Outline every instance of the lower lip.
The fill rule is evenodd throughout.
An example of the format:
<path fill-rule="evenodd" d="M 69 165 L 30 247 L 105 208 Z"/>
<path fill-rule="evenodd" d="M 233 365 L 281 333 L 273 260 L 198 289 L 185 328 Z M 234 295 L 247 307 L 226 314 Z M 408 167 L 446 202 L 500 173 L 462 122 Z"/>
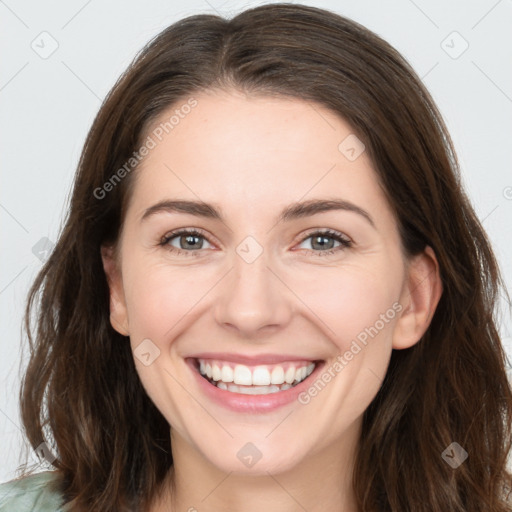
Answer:
<path fill-rule="evenodd" d="M 255 413 L 270 412 L 298 400 L 298 395 L 306 390 L 318 374 L 323 366 L 324 362 L 317 362 L 313 371 L 309 376 L 298 384 L 286 390 L 280 391 L 273 393 L 258 395 L 249 395 L 227 391 L 219 388 L 211 383 L 198 372 L 195 359 L 187 359 L 186 362 L 190 367 L 198 383 L 201 392 L 213 401 L 222 406 L 230 410 L 237 412 L 251 412 Z"/>

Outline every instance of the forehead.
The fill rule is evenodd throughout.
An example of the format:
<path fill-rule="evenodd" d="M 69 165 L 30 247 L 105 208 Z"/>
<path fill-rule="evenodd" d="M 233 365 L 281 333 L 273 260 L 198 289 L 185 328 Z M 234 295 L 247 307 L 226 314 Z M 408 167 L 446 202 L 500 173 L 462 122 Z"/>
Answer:
<path fill-rule="evenodd" d="M 176 197 L 224 204 L 227 209 L 261 212 L 275 206 L 276 211 L 284 204 L 311 197 L 336 196 L 376 207 L 387 207 L 370 159 L 364 151 L 356 158 L 347 158 L 347 140 L 359 152 L 361 148 L 351 126 L 337 114 L 317 103 L 297 99 L 246 95 L 233 91 L 209 91 L 196 94 L 177 102 L 160 115 L 148 129 L 145 135 L 151 138 L 153 147 L 144 158 L 136 171 L 137 177 L 133 197 L 133 210 L 138 214 L 153 203 L 167 197 Z M 196 102 L 194 108 L 183 108 L 190 103 L 190 97 Z"/>

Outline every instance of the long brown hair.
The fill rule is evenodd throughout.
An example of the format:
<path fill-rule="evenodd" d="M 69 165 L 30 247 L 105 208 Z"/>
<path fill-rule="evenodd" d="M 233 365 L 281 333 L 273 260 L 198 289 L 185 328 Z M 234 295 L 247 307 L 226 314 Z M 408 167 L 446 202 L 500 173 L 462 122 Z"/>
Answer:
<path fill-rule="evenodd" d="M 508 296 L 488 238 L 461 186 L 459 166 L 449 134 L 433 100 L 409 64 L 394 48 L 362 25 L 329 11 L 302 5 L 282 3 L 251 8 L 229 20 L 213 15 L 192 15 L 168 27 L 143 48 L 106 97 L 86 139 L 76 175 L 67 218 L 56 245 L 31 287 L 24 316 L 31 354 L 20 392 L 22 422 L 34 450 L 44 441 L 55 450 L 55 462 L 69 510 L 105 512 L 146 509 L 173 463 L 168 423 L 144 391 L 135 368 L 129 341 L 113 329 L 109 320 L 109 290 L 100 255 L 100 245 L 116 243 L 137 172 L 136 164 L 119 179 L 119 171 L 147 138 L 147 127 L 165 110 L 208 88 L 234 88 L 248 93 L 296 98 L 324 105 L 345 119 L 364 143 L 397 218 L 405 254 L 412 257 L 430 244 L 439 262 L 443 293 L 425 336 L 410 349 L 394 350 L 382 387 L 365 412 L 353 481 L 360 511 L 471 512 L 510 512 L 505 496 L 512 483 L 506 464 L 511 447 L 512 391 L 506 375 L 506 357 L 497 328 L 496 307 L 500 289 Z M 469 454 L 467 460 L 454 470 L 441 455 L 455 441 Z M 29 321 L 36 297 L 39 302 L 36 336 L 32 338 Z"/>

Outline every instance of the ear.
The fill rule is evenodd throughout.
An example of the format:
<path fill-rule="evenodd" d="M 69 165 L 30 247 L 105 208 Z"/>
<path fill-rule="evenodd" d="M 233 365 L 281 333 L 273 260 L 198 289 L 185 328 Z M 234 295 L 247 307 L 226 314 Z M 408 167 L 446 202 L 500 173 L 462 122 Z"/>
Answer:
<path fill-rule="evenodd" d="M 110 291 L 110 322 L 112 326 L 116 331 L 125 336 L 129 336 L 128 325 L 128 318 L 126 304 L 125 300 L 121 274 L 117 261 L 114 255 L 114 247 L 101 245 L 101 255 L 103 263 L 103 267 L 106 275 Z"/>
<path fill-rule="evenodd" d="M 425 250 L 411 259 L 408 264 L 406 280 L 399 301 L 403 308 L 396 324 L 393 336 L 393 348 L 398 350 L 411 347 L 419 341 L 428 328 L 434 314 L 443 290 L 439 270 L 439 266 L 434 252 L 430 246 L 426 246 Z"/>

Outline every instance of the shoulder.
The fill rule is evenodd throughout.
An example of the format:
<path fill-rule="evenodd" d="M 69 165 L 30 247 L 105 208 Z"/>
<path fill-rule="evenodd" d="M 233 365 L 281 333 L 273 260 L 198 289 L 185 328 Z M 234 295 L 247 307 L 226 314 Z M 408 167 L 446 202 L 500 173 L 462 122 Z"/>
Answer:
<path fill-rule="evenodd" d="M 30 475 L 0 484 L 0 512 L 60 512 L 63 500 L 57 487 L 58 477 L 56 471 L 46 471 L 39 473 Z"/>

